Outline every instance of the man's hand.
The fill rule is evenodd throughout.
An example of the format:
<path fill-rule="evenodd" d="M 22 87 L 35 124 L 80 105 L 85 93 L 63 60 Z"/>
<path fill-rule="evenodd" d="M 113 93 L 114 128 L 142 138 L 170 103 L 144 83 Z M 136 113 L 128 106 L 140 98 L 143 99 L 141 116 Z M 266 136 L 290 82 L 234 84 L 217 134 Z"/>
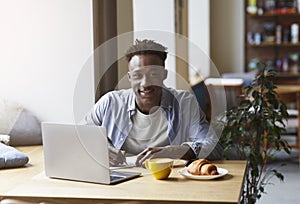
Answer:
<path fill-rule="evenodd" d="M 185 145 L 180 145 L 182 146 L 171 146 L 147 148 L 137 155 L 136 165 L 138 166 L 142 166 L 146 159 L 151 158 L 164 158 L 181 159 L 190 160 L 195 158 L 195 155 L 193 151 L 189 146 Z"/>
<path fill-rule="evenodd" d="M 115 165 L 122 164 L 125 162 L 126 162 L 125 151 L 120 150 L 115 148 L 110 145 L 108 146 L 109 152 L 109 157 L 110 165 L 113 166 Z"/>

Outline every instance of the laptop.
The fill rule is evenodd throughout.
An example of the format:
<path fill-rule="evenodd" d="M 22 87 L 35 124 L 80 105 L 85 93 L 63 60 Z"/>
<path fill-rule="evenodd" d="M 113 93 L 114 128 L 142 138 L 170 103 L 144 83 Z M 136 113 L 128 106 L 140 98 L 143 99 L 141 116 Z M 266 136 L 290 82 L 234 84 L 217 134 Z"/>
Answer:
<path fill-rule="evenodd" d="M 84 125 L 64 124 L 50 123 L 42 122 L 42 134 L 44 151 L 45 173 L 47 177 L 96 183 L 103 184 L 114 184 L 137 177 L 142 174 L 138 172 L 134 172 L 115 170 L 109 168 L 108 142 L 105 127 Z"/>

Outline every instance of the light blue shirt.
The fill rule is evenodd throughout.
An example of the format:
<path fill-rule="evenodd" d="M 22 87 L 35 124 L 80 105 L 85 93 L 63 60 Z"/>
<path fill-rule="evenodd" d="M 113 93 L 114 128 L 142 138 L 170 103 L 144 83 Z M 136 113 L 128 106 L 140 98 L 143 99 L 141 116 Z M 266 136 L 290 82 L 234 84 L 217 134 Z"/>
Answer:
<path fill-rule="evenodd" d="M 193 150 L 195 154 L 198 158 L 207 158 L 213 160 L 222 159 L 223 151 L 218 138 L 214 131 L 209 126 L 209 124 L 205 118 L 205 115 L 200 108 L 194 95 L 187 91 L 181 90 L 176 90 L 169 88 L 164 88 L 162 94 L 161 103 L 160 105 L 168 121 L 168 127 L 167 134 L 169 139 L 170 145 L 189 145 Z M 113 146 L 118 149 L 121 149 L 133 125 L 131 117 L 136 114 L 137 107 L 135 101 L 136 97 L 132 89 L 112 91 L 101 97 L 84 119 L 83 123 L 90 125 L 97 125 L 106 127 L 108 137 Z"/>

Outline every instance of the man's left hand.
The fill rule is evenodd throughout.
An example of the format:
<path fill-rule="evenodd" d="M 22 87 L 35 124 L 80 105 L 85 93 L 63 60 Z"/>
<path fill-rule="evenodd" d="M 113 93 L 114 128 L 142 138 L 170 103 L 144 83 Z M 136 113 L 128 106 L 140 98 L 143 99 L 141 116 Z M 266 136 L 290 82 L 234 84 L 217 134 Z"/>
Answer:
<path fill-rule="evenodd" d="M 142 166 L 147 158 L 163 158 L 180 159 L 184 159 L 188 160 L 196 158 L 195 157 L 195 155 L 193 151 L 189 146 L 185 145 L 180 145 L 182 146 L 175 146 L 155 147 L 149 147 L 147 148 L 137 155 L 136 165 L 138 166 Z"/>

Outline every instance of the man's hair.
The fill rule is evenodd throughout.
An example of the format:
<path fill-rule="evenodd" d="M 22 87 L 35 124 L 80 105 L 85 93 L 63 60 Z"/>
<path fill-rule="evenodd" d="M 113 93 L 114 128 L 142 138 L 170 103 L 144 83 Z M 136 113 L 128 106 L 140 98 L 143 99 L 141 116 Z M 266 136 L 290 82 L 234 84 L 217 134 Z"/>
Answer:
<path fill-rule="evenodd" d="M 154 40 L 149 40 L 145 39 L 141 41 L 141 40 L 136 39 L 135 44 L 128 49 L 125 54 L 127 61 L 129 62 L 134 55 L 145 54 L 154 54 L 160 57 L 163 62 L 166 60 L 167 56 L 167 48 L 160 44 L 153 41 Z"/>

